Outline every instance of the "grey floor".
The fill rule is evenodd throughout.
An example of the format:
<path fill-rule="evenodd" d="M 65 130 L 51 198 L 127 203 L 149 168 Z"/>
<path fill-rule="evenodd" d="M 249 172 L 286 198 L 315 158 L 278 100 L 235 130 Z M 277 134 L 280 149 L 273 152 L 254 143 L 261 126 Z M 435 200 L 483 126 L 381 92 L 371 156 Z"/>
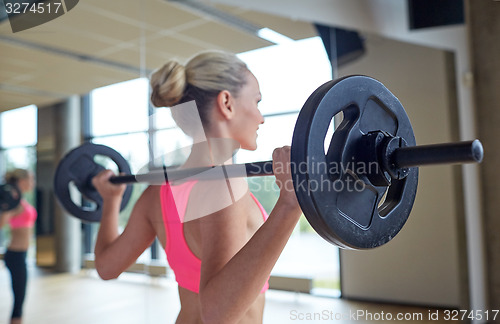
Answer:
<path fill-rule="evenodd" d="M 43 324 L 47 323 L 56 324 L 110 324 L 134 324 L 173 323 L 180 308 L 175 280 L 167 278 L 154 278 L 137 274 L 126 274 L 114 281 L 103 281 L 98 278 L 94 270 L 84 270 L 77 274 L 57 274 L 45 272 L 31 265 L 29 270 L 31 275 L 25 307 L 25 324 Z M 394 318 L 399 314 L 416 317 L 415 323 L 439 323 L 444 321 L 427 321 L 428 313 L 436 311 L 424 308 L 374 304 L 348 301 L 336 298 L 317 297 L 305 294 L 269 290 L 267 294 L 264 323 L 382 323 L 380 316 L 383 311 L 385 316 L 390 313 Z M 0 260 L 0 324 L 6 324 L 12 301 L 8 271 Z"/>

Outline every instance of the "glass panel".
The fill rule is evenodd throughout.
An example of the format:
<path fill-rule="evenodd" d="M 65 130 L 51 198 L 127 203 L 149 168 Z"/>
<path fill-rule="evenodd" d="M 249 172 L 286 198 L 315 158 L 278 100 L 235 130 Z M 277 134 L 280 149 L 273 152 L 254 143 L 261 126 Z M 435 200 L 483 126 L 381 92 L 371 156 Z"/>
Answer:
<path fill-rule="evenodd" d="M 169 108 L 161 107 L 159 108 L 155 108 L 151 117 L 152 118 L 153 118 L 157 129 L 163 129 L 167 128 L 178 127 L 177 126 L 171 115 L 171 109 Z"/>
<path fill-rule="evenodd" d="M 156 132 L 154 153 L 155 159 L 155 167 L 168 166 L 177 166 L 183 164 L 190 152 L 190 148 L 193 142 L 191 138 L 184 133 L 180 128 L 171 128 L 173 129 L 164 130 Z"/>
<path fill-rule="evenodd" d="M 10 170 L 15 168 L 19 168 L 28 169 L 34 172 L 36 168 L 36 149 L 33 145 L 32 147 L 19 147 L 8 149 L 3 152 L 3 156 L 4 160 L 3 162 L 6 170 Z"/>
<path fill-rule="evenodd" d="M 21 108 L 15 109 L 1 113 L 0 116 L 0 132 L 1 147 L 6 148 L 20 146 L 31 146 L 37 144 L 37 106 L 32 105 Z"/>
<path fill-rule="evenodd" d="M 142 78 L 116 84 L 91 91 L 91 101 L 92 128 L 91 132 L 93 136 L 100 136 L 112 134 L 139 132 L 148 130 L 148 112 L 149 92 L 148 79 Z"/>

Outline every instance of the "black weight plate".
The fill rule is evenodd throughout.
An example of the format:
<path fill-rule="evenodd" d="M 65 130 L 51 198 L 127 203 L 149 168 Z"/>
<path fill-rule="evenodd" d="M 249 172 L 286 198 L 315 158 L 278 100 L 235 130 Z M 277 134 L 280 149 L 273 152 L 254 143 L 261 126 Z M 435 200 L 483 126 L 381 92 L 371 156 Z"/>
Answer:
<path fill-rule="evenodd" d="M 110 158 L 117 166 L 119 171 L 129 175 L 131 172 L 128 162 L 119 153 L 113 149 L 104 145 L 95 144 L 87 142 L 66 154 L 57 167 L 54 180 L 54 190 L 57 197 L 62 206 L 72 215 L 86 222 L 99 222 L 101 218 L 102 199 L 91 183 L 91 179 L 105 168 L 94 161 L 95 156 L 104 156 Z M 85 199 L 92 202 L 94 206 L 87 207 L 82 201 L 82 205 L 78 205 L 73 202 L 70 193 L 70 183 L 73 183 Z M 121 210 L 123 210 L 130 199 L 132 191 L 132 186 L 128 185 L 123 197 L 121 205 Z"/>
<path fill-rule="evenodd" d="M 8 183 L 0 185 L 0 211 L 3 212 L 11 210 L 16 208 L 20 203 L 21 197 L 21 193 L 17 186 Z"/>
<path fill-rule="evenodd" d="M 415 145 L 415 139 L 410 122 L 399 100 L 377 80 L 364 76 L 351 76 L 328 82 L 321 86 L 309 97 L 298 116 L 292 140 L 291 159 L 296 168 L 293 177 L 294 184 L 299 204 L 312 227 L 327 241 L 342 248 L 359 249 L 373 248 L 387 243 L 401 230 L 409 215 L 415 198 L 418 179 L 418 168 L 411 168 L 407 177 L 401 180 L 392 180 L 390 187 L 374 186 L 362 172 L 357 172 L 362 166 L 358 160 L 360 147 L 358 143 L 361 137 L 371 131 L 381 130 L 391 135 L 403 138 L 409 146 Z M 344 113 L 343 123 L 335 130 L 326 155 L 324 145 L 326 134 L 332 119 L 339 111 Z M 380 202 L 386 192 L 386 200 Z M 370 166 L 364 165 L 365 170 Z"/>

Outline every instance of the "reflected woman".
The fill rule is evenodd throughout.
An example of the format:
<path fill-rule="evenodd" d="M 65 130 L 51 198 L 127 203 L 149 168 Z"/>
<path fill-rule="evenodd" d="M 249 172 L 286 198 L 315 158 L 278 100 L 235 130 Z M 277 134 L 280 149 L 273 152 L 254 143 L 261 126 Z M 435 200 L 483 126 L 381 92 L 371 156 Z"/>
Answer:
<path fill-rule="evenodd" d="M 6 224 L 10 224 L 11 235 L 11 239 L 4 257 L 4 262 L 10 273 L 11 277 L 14 302 L 10 322 L 12 324 L 18 324 L 22 323 L 22 315 L 27 283 L 27 274 L 26 258 L 33 232 L 34 225 L 37 217 L 37 213 L 34 207 L 29 204 L 22 196 L 19 206 L 12 210 L 0 214 L 0 229 Z M 30 171 L 23 169 L 15 169 L 5 174 L 5 179 L 6 183 L 16 186 L 23 195 L 33 190 L 35 185 L 34 175 Z"/>

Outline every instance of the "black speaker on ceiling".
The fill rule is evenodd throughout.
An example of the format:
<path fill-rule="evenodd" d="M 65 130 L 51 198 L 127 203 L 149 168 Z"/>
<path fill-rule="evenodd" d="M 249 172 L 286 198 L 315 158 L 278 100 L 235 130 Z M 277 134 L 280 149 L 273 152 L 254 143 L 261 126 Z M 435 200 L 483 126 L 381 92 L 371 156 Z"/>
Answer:
<path fill-rule="evenodd" d="M 464 24 L 464 4 L 463 0 L 407 0 L 408 2 L 409 28 L 413 30 L 418 29 L 459 24 Z"/>

